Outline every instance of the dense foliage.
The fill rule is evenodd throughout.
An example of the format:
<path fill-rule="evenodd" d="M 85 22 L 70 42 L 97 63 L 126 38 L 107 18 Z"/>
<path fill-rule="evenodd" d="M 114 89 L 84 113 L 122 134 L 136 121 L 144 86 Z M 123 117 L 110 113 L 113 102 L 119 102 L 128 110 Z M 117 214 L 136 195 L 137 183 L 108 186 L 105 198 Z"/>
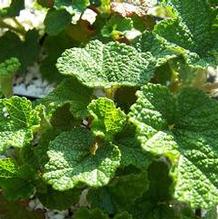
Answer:
<path fill-rule="evenodd" d="M 36 197 L 47 207 L 53 209 L 66 209 L 73 205 L 77 206 L 72 218 L 79 219 L 195 219 L 200 218 L 215 219 L 218 200 L 218 102 L 213 96 L 216 85 L 207 83 L 208 67 L 216 67 L 218 63 L 218 0 L 164 0 L 152 4 L 152 1 L 140 1 L 80 0 L 39 0 L 34 3 L 34 9 L 45 13 L 44 26 L 27 28 L 16 18 L 25 7 L 24 0 L 11 0 L 11 6 L 0 8 L 0 27 L 2 32 L 0 39 L 0 89 L 1 93 L 0 106 L 0 188 L 4 197 L 0 202 L 3 207 L 6 202 L 14 210 L 14 201 L 27 200 L 31 197 Z M 26 74 L 26 67 L 38 63 L 43 78 L 55 84 L 55 89 L 45 97 L 32 102 L 24 97 L 13 96 L 13 79 L 15 75 Z M 83 206 L 78 204 L 82 195 L 87 204 Z M 38 217 L 33 213 L 32 218 Z"/>

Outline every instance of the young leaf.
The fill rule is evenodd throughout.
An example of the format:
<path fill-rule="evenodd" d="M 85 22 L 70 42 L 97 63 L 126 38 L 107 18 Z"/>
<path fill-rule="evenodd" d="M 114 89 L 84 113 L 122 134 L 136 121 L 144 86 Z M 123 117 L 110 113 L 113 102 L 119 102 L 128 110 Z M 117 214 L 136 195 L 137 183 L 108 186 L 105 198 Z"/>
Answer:
<path fill-rule="evenodd" d="M 103 28 L 102 27 L 101 33 L 103 37 L 114 38 L 112 39 L 117 40 L 121 38 L 129 31 L 133 28 L 133 23 L 131 19 L 132 18 L 125 18 L 121 16 L 117 15 L 112 15 L 112 16 L 108 22 L 107 22 Z"/>
<path fill-rule="evenodd" d="M 73 188 L 80 183 L 84 183 L 90 186 L 98 187 L 107 184 L 114 174 L 116 170 L 120 163 L 120 153 L 117 147 L 113 145 L 106 144 L 98 145 L 99 148 L 95 152 L 95 154 L 91 153 L 91 148 L 95 143 L 93 138 L 89 131 L 83 129 L 77 128 L 70 131 L 61 133 L 55 140 L 50 143 L 48 152 L 49 162 L 45 166 L 45 172 L 44 177 L 47 182 L 52 185 L 54 189 L 61 191 L 67 190 Z"/>
<path fill-rule="evenodd" d="M 20 148 L 29 143 L 33 138 L 33 132 L 34 128 L 38 127 L 40 123 L 40 119 L 37 110 L 33 109 L 31 102 L 24 98 L 15 97 L 15 96 L 8 99 L 0 99 L 0 152 L 5 151 L 8 147 L 12 146 Z"/>
<path fill-rule="evenodd" d="M 109 42 L 108 44 L 104 44 L 97 40 L 91 42 L 84 48 L 74 48 L 66 50 L 58 60 L 57 63 L 57 67 L 60 73 L 77 77 L 79 81 L 86 85 L 90 87 L 101 87 L 122 86 L 120 85 L 129 86 L 139 86 L 143 84 L 151 78 L 153 74 L 154 66 L 150 65 L 153 63 L 153 59 L 150 53 L 145 53 L 139 52 L 134 48 L 125 44 L 121 44 L 116 42 Z"/>
<path fill-rule="evenodd" d="M 71 16 L 67 11 L 63 10 L 56 10 L 50 9 L 48 12 L 44 21 L 45 27 L 45 32 L 49 34 L 50 35 L 57 35 L 62 31 L 64 30 L 67 25 L 71 23 Z"/>
<path fill-rule="evenodd" d="M 89 112 L 93 118 L 92 124 L 91 127 L 92 131 L 96 137 L 104 138 L 108 141 L 111 141 L 115 135 L 121 131 L 124 126 L 126 120 L 126 116 L 124 112 L 122 112 L 119 108 L 117 109 L 113 101 L 109 99 L 105 98 L 100 98 L 96 100 L 94 100 L 89 104 L 88 108 Z"/>
<path fill-rule="evenodd" d="M 190 1 L 186 0 L 181 1 L 173 0 L 168 0 L 166 4 L 172 6 L 178 17 L 176 18 L 165 20 L 157 24 L 154 31 L 176 47 L 180 47 L 181 52 L 185 57 L 190 65 L 194 67 L 206 67 L 209 65 L 217 65 L 217 59 L 216 55 L 218 48 L 216 37 L 218 33 L 218 29 L 215 24 L 217 13 L 217 11 L 210 7 L 208 1 L 204 0 L 199 1 L 199 0 Z"/>
<path fill-rule="evenodd" d="M 56 109 L 68 103 L 70 104 L 70 110 L 75 117 L 78 118 L 83 118 L 87 116 L 88 114 L 87 107 L 90 102 L 92 97 L 93 89 L 87 87 L 82 85 L 76 80 L 73 78 L 69 78 L 71 79 L 66 79 L 61 82 L 56 88 L 56 89 L 45 97 L 40 103 L 44 104 L 47 108 L 48 113 L 52 114 Z"/>
<path fill-rule="evenodd" d="M 13 160 L 9 158 L 4 158 L 6 159 L 0 159 L 0 188 L 3 189 L 4 196 L 9 200 L 15 200 L 27 198 L 34 192 L 34 186 L 32 182 L 34 176 L 34 172 L 28 167 L 27 166 L 19 167 Z"/>
<path fill-rule="evenodd" d="M 218 121 L 217 117 L 218 113 L 218 103 L 199 90 L 188 88 L 184 89 L 176 95 L 171 94 L 166 86 L 147 84 L 138 94 L 138 101 L 132 106 L 130 114 L 131 120 L 137 127 L 138 131 L 138 139 L 141 143 L 142 148 L 157 155 L 164 155 L 170 158 L 175 169 L 176 180 L 175 191 L 175 196 L 178 200 L 187 202 L 194 208 L 200 207 L 209 208 L 218 203 L 218 183 L 217 178 L 218 174 L 217 155 L 218 149 L 217 145 L 218 133 Z"/>

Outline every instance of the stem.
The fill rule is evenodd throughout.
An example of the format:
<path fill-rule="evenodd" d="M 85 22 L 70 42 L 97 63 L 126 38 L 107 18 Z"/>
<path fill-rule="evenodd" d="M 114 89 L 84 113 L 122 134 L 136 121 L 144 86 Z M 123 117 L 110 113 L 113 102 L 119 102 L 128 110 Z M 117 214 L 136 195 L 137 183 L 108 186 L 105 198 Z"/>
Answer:
<path fill-rule="evenodd" d="M 18 28 L 14 27 L 11 25 L 7 23 L 0 19 L 0 27 L 2 28 L 6 28 L 18 33 L 22 35 L 23 36 L 24 36 L 26 32 L 24 28 L 22 27 L 23 28 Z M 20 23 L 19 25 L 21 25 Z"/>
<path fill-rule="evenodd" d="M 116 87 L 114 86 L 115 87 L 112 86 L 108 88 L 105 88 L 106 97 L 112 100 L 113 100 L 116 92 L 118 88 L 116 85 Z"/>
<path fill-rule="evenodd" d="M 24 35 L 26 31 L 25 30 L 25 29 L 20 22 L 18 22 L 17 18 L 13 17 L 12 19 L 19 29 L 21 31 L 23 31 Z"/>

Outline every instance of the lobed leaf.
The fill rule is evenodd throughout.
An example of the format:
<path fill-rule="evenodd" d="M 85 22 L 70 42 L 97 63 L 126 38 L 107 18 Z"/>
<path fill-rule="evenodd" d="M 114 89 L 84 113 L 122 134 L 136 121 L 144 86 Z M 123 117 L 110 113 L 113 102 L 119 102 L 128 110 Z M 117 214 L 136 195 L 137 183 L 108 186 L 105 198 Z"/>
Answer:
<path fill-rule="evenodd" d="M 39 111 L 38 113 L 36 109 L 32 109 L 32 103 L 25 98 L 22 98 L 14 96 L 9 99 L 0 99 L 0 152 L 4 152 L 8 147 L 12 146 L 20 148 L 29 143 L 33 138 L 33 130 L 40 125 Z"/>
<path fill-rule="evenodd" d="M 54 189 L 61 191 L 67 190 L 75 187 L 80 183 L 84 183 L 89 186 L 97 187 L 101 186 L 106 185 L 114 174 L 116 170 L 120 163 L 120 153 L 117 147 L 113 145 L 105 144 L 100 145 L 95 154 L 90 153 L 90 149 L 95 142 L 92 136 L 88 130 L 76 128 L 71 131 L 61 133 L 55 140 L 50 143 L 48 152 L 49 162 L 45 166 L 45 172 L 44 177 L 47 182 L 52 185 Z"/>
<path fill-rule="evenodd" d="M 157 24 L 155 28 L 154 32 L 166 39 L 170 43 L 176 47 L 180 47 L 181 51 L 181 54 L 183 54 L 187 61 L 187 63 L 196 68 L 204 68 L 210 65 L 217 65 L 217 59 L 216 54 L 218 49 L 216 41 L 216 37 L 218 33 L 218 29 L 216 23 L 217 10 L 215 10 L 212 8 L 207 0 L 197 0 L 191 1 L 185 0 L 181 1 L 173 0 L 166 1 L 167 5 L 172 7 L 177 15 L 177 17 L 172 19 L 165 20 Z"/>
<path fill-rule="evenodd" d="M 150 53 L 145 53 L 139 52 L 134 48 L 125 44 L 114 42 L 109 42 L 108 44 L 104 44 L 97 40 L 93 40 L 84 48 L 74 48 L 66 50 L 58 60 L 57 63 L 57 67 L 60 73 L 66 75 L 70 75 L 77 78 L 81 82 L 85 85 L 91 87 L 98 87 L 125 86 L 139 86 L 150 80 L 153 74 L 154 66 L 152 67 L 153 59 Z"/>
<path fill-rule="evenodd" d="M 87 107 L 90 102 L 92 97 L 93 89 L 87 87 L 80 84 L 77 80 L 73 79 L 69 78 L 71 79 L 66 79 L 61 82 L 56 88 L 56 89 L 46 96 L 40 103 L 44 104 L 47 108 L 48 113 L 52 114 L 56 109 L 68 103 L 70 104 L 70 110 L 75 117 L 79 118 L 83 118 L 87 116 L 88 114 Z"/>
<path fill-rule="evenodd" d="M 102 97 L 104 98 L 99 98 L 96 100 L 94 100 L 89 104 L 88 109 L 89 112 L 93 118 L 91 129 L 94 134 L 94 135 L 99 137 L 104 138 L 109 141 L 111 141 L 115 135 L 121 131 L 124 126 L 126 120 L 126 116 L 124 112 L 122 112 L 118 107 L 117 109 L 113 101 L 109 99 Z"/>
<path fill-rule="evenodd" d="M 218 180 L 217 182 L 218 170 L 217 166 L 218 158 L 218 153 L 217 142 L 218 132 L 217 127 L 218 103 L 209 97 L 201 91 L 189 88 L 184 89 L 176 95 L 171 94 L 166 86 L 147 84 L 138 94 L 138 101 L 132 106 L 130 114 L 131 120 L 137 127 L 138 131 L 138 139 L 141 143 L 142 148 L 147 151 L 151 152 L 156 155 L 164 155 L 170 158 L 175 169 L 175 196 L 178 200 L 187 202 L 194 208 L 200 207 L 205 208 L 209 208 L 218 203 Z"/>
<path fill-rule="evenodd" d="M 4 196 L 9 200 L 15 200 L 27 198 L 34 192 L 34 186 L 32 182 L 31 181 L 33 180 L 34 174 L 30 168 L 26 166 L 19 167 L 13 160 L 9 158 L 4 158 L 6 159 L 0 159 L 0 188 L 3 189 Z"/>

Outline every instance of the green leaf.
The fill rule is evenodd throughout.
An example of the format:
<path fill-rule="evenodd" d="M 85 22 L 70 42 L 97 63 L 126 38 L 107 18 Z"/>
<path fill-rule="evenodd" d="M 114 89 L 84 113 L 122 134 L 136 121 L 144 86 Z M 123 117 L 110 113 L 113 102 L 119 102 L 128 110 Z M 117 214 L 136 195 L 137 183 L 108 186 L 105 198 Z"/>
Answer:
<path fill-rule="evenodd" d="M 65 104 L 57 109 L 52 115 L 51 119 L 50 120 L 51 125 L 56 129 L 62 131 L 68 131 L 77 126 L 81 125 L 81 119 L 75 119 L 71 112 L 70 111 L 70 104 Z"/>
<path fill-rule="evenodd" d="M 57 35 L 63 31 L 67 25 L 71 23 L 71 16 L 67 11 L 63 10 L 56 10 L 50 9 L 48 12 L 44 21 L 45 27 L 45 32 L 49 34 L 50 35 Z"/>
<path fill-rule="evenodd" d="M 12 97 L 9 99 L 0 99 L 0 152 L 5 151 L 8 147 L 12 146 L 20 148 L 29 143 L 33 138 L 33 130 L 38 127 L 40 123 L 39 112 L 32 108 L 32 103 L 25 98 L 16 97 Z"/>
<path fill-rule="evenodd" d="M 99 208 L 103 210 L 109 214 L 113 214 L 124 210 L 128 210 L 133 204 L 137 198 L 141 197 L 148 187 L 148 183 L 146 174 L 145 173 L 141 173 L 139 174 L 133 174 L 121 176 L 116 176 L 110 183 L 110 184 L 104 187 L 97 189 L 93 189 L 89 191 L 87 198 L 92 208 Z M 128 189 L 131 188 L 131 190 Z"/>
<path fill-rule="evenodd" d="M 86 85 L 90 87 L 97 87 L 126 86 L 139 86 L 143 84 L 151 78 L 153 74 L 153 70 L 154 66 L 151 66 L 153 59 L 150 53 L 143 53 L 139 52 L 134 48 L 125 44 L 114 42 L 109 42 L 108 44 L 104 44 L 97 40 L 88 43 L 85 48 L 74 48 L 66 50 L 58 60 L 57 63 L 57 67 L 61 74 L 77 77 L 79 81 Z"/>
<path fill-rule="evenodd" d="M 93 140 L 94 140 L 89 131 L 82 129 L 76 128 L 69 132 L 64 132 L 59 135 L 55 140 L 50 143 L 48 152 L 49 162 L 45 166 L 45 172 L 44 177 L 47 182 L 52 185 L 54 189 L 61 191 L 67 190 L 73 188 L 80 183 L 84 183 L 90 186 L 98 187 L 101 186 L 106 185 L 113 176 L 116 170 L 120 163 L 120 153 L 116 146 L 105 144 L 99 145 L 97 150 L 94 155 L 90 151 L 90 147 L 93 147 L 93 143 L 96 144 Z"/>
<path fill-rule="evenodd" d="M 11 58 L 6 60 L 2 63 L 0 63 L 0 75 L 1 79 L 3 77 L 8 77 L 13 76 L 14 73 L 16 73 L 20 66 L 20 63 L 18 59 L 17 58 L 13 58 L 13 57 Z"/>
<path fill-rule="evenodd" d="M 55 90 L 46 96 L 40 103 L 44 104 L 47 108 L 48 113 L 51 114 L 60 107 L 66 104 L 70 104 L 70 110 L 75 117 L 78 118 L 83 118 L 87 116 L 88 114 L 87 107 L 88 105 L 91 101 L 93 90 L 85 86 L 78 83 L 78 81 L 73 78 L 69 78 L 69 79 L 64 80 L 57 86 Z"/>
<path fill-rule="evenodd" d="M 124 211 L 125 212 L 120 213 L 116 215 L 115 215 L 114 219 L 133 219 L 132 214 L 131 216 L 128 212 Z"/>
<path fill-rule="evenodd" d="M 108 14 L 110 13 L 111 5 L 111 0 L 90 0 L 91 5 L 93 5 L 98 8 L 98 11 L 99 9 L 101 13 L 105 13 Z"/>
<path fill-rule="evenodd" d="M 156 34 L 151 32 L 145 31 L 143 34 L 136 39 L 134 40 L 133 44 L 137 49 L 138 51 L 143 52 L 150 52 L 155 58 L 155 63 L 156 67 L 162 66 L 162 65 L 175 58 L 179 55 L 179 51 L 176 50 L 171 44 L 161 37 Z"/>
<path fill-rule="evenodd" d="M 48 162 L 49 159 L 47 153 L 49 145 L 49 143 L 57 137 L 60 133 L 60 131 L 56 129 L 52 128 L 45 130 L 44 131 L 41 136 L 39 141 L 37 147 L 34 147 L 33 150 L 34 155 L 31 157 L 34 157 L 34 162 L 33 162 L 37 169 L 44 169 L 44 165 Z M 33 164 L 32 165 L 33 167 Z"/>
<path fill-rule="evenodd" d="M 154 31 L 176 47 L 180 48 L 181 52 L 187 60 L 187 61 L 191 66 L 199 68 L 199 67 L 204 68 L 209 65 L 217 65 L 217 59 L 216 55 L 217 51 L 216 37 L 218 33 L 218 29 L 215 23 L 216 21 L 217 11 L 211 8 L 207 0 L 196 0 L 192 1 L 184 0 L 182 1 L 172 0 L 167 1 L 167 5 L 172 6 L 178 17 L 171 19 L 165 20 L 157 24 Z"/>
<path fill-rule="evenodd" d="M 106 212 L 111 215 L 115 213 L 116 211 L 113 201 L 113 197 L 111 195 L 108 187 L 106 185 L 105 187 L 90 189 L 88 193 L 86 198 L 87 198 L 88 203 L 90 204 L 91 208 L 97 208 L 101 209 L 105 212 Z"/>
<path fill-rule="evenodd" d="M 0 212 L 0 218 L 3 219 L 15 219 L 19 218 L 26 219 L 44 219 L 44 213 L 39 212 L 35 212 L 31 211 L 25 206 L 24 207 L 22 202 L 18 202 L 6 201 L 1 195 L 0 197 L 0 207 L 1 205 Z"/>
<path fill-rule="evenodd" d="M 50 82 L 58 82 L 62 80 L 63 78 L 64 77 L 60 74 L 59 73 L 55 65 L 56 65 L 57 60 L 61 55 L 64 51 L 66 49 L 75 46 L 71 39 L 63 32 L 61 32 L 61 33 L 55 36 L 47 36 L 45 40 L 43 46 L 43 50 L 44 48 L 46 56 L 43 60 L 40 65 L 40 73 L 41 71 L 43 77 Z"/>
<path fill-rule="evenodd" d="M 10 6 L 8 7 L 6 7 L 2 9 L 0 9 L 0 18 L 2 17 L 6 18 L 4 17 L 12 17 L 19 16 L 20 10 L 24 9 L 24 0 L 12 0 Z"/>
<path fill-rule="evenodd" d="M 125 34 L 133 28 L 133 20 L 132 22 L 131 18 L 125 18 L 121 16 L 117 15 L 112 15 L 112 16 L 104 26 L 101 30 L 101 33 L 103 37 L 114 38 L 112 39 L 117 40 L 125 36 Z"/>
<path fill-rule="evenodd" d="M 4 95 L 5 97 L 9 97 L 13 95 L 13 77 L 16 72 L 17 72 L 21 65 L 18 59 L 13 57 L 11 58 L 6 60 L 2 63 L 0 63 L 0 90 Z"/>
<path fill-rule="evenodd" d="M 142 150 L 140 143 L 137 138 L 136 133 L 135 127 L 131 124 L 128 123 L 120 133 L 116 136 L 114 140 L 114 144 L 117 145 L 121 153 L 121 167 L 126 167 L 131 165 L 143 170 L 147 169 L 152 159 L 150 155 Z"/>
<path fill-rule="evenodd" d="M 94 209 L 80 208 L 80 209 L 76 211 L 74 218 L 77 219 L 108 219 L 110 218 L 99 209 Z"/>
<path fill-rule="evenodd" d="M 34 176 L 34 172 L 28 167 L 27 166 L 19 167 L 13 160 L 9 158 L 4 158 L 6 159 L 0 159 L 0 186 L 3 190 L 4 196 L 9 200 L 15 200 L 29 198 L 30 195 L 33 194 L 34 190 L 34 186 L 32 182 Z"/>
<path fill-rule="evenodd" d="M 73 0 L 75 1 L 69 0 L 55 0 L 54 3 L 54 7 L 57 9 L 64 9 L 69 13 L 73 15 L 78 12 L 80 12 L 80 13 L 84 11 L 90 4 L 89 0 Z"/>
<path fill-rule="evenodd" d="M 149 182 L 149 188 L 144 195 L 148 201 L 153 203 L 155 205 L 159 203 L 166 203 L 171 201 L 172 200 L 173 192 L 173 180 L 171 176 L 170 175 L 170 168 L 169 161 L 166 160 L 161 158 L 162 159 L 157 159 L 152 162 L 148 168 L 147 179 Z"/>
<path fill-rule="evenodd" d="M 21 39 L 14 33 L 7 31 L 0 39 L 0 62 L 2 62 L 13 57 L 17 58 L 20 61 L 21 65 L 21 71 L 24 72 L 27 66 L 31 65 L 35 61 L 38 56 L 39 50 L 38 38 L 39 36 L 37 31 L 35 30 L 31 30 L 26 33 L 25 37 L 25 41 L 21 41 Z"/>
<path fill-rule="evenodd" d="M 194 208 L 200 207 L 205 208 L 209 208 L 218 203 L 218 184 L 217 177 L 218 173 L 217 158 L 217 142 L 218 136 L 217 127 L 218 103 L 209 97 L 201 91 L 187 88 L 175 95 L 171 94 L 166 86 L 147 84 L 138 94 L 138 101 L 131 107 L 130 120 L 137 126 L 138 134 L 138 139 L 141 143 L 143 149 L 157 155 L 164 155 L 170 158 L 174 168 L 175 183 L 175 196 L 178 200 L 187 202 Z"/>
<path fill-rule="evenodd" d="M 91 129 L 92 131 L 96 137 L 105 138 L 107 141 L 111 141 L 115 135 L 121 131 L 125 124 L 126 120 L 126 116 L 124 112 L 123 112 L 118 108 L 116 108 L 115 104 L 112 100 L 103 97 L 96 100 L 94 100 L 89 104 L 88 108 L 89 112 L 93 118 L 93 120 L 91 125 Z"/>
<path fill-rule="evenodd" d="M 50 209 L 64 210 L 71 207 L 74 204 L 78 203 L 81 191 L 76 189 L 64 191 L 62 192 L 55 190 L 49 186 L 45 192 L 39 192 L 36 194 L 40 201 L 43 205 L 44 206 Z"/>
<path fill-rule="evenodd" d="M 214 207 L 208 211 L 204 218 L 205 219 L 217 219 L 218 217 L 217 207 L 216 206 Z"/>
<path fill-rule="evenodd" d="M 120 88 L 116 90 L 114 97 L 114 101 L 116 102 L 117 106 L 121 108 L 125 113 L 128 113 L 131 105 L 136 102 L 136 96 L 135 94 L 138 89 L 139 88 L 127 87 L 120 87 Z M 128 95 L 125 94 L 129 93 L 128 94 Z"/>

